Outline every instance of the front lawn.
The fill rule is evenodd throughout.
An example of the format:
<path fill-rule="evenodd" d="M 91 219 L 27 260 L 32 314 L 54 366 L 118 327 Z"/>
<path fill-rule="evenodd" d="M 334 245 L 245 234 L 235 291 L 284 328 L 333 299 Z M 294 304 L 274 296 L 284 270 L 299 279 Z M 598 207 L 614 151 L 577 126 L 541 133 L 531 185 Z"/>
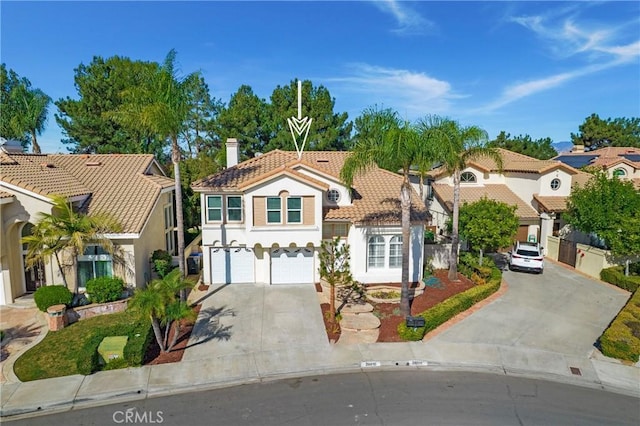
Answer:
<path fill-rule="evenodd" d="M 14 366 L 14 372 L 22 382 L 78 374 L 89 374 L 103 368 L 98 361 L 97 348 L 103 338 L 108 336 L 127 335 L 129 339 L 124 351 L 124 362 L 118 362 L 119 367 L 142 365 L 146 349 L 149 342 L 153 337 L 149 320 L 141 318 L 137 315 L 129 311 L 98 316 L 77 322 L 61 330 L 54 332 L 49 332 L 42 342 L 30 349 L 18 358 Z"/>

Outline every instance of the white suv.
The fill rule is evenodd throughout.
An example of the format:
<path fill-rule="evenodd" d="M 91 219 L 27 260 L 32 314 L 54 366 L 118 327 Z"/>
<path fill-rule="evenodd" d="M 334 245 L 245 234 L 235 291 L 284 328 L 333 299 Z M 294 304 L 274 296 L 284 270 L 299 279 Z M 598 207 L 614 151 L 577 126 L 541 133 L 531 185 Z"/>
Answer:
<path fill-rule="evenodd" d="M 537 243 L 521 242 L 516 242 L 513 249 L 510 253 L 509 268 L 511 270 L 519 270 L 536 272 L 542 274 L 544 269 L 543 250 Z"/>

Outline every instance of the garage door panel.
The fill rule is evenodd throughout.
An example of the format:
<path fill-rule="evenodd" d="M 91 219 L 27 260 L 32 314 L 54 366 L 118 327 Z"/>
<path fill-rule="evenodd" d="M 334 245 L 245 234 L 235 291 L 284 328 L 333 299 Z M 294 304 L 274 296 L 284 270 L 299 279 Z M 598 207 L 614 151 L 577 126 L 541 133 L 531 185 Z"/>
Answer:
<path fill-rule="evenodd" d="M 255 256 L 253 250 L 245 247 L 215 247 L 211 249 L 211 259 L 212 281 L 215 284 L 244 283 L 252 283 L 255 281 L 254 272 Z"/>
<path fill-rule="evenodd" d="M 272 250 L 271 255 L 271 284 L 311 284 L 315 282 L 314 277 L 314 253 L 313 249 L 307 248 L 281 248 Z"/>

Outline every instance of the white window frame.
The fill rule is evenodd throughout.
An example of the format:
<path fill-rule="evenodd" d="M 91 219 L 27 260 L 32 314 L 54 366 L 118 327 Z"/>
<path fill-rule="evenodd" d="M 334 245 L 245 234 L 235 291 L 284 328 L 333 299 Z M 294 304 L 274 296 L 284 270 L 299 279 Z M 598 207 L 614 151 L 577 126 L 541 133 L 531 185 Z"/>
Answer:
<path fill-rule="evenodd" d="M 205 218 L 207 223 L 218 223 L 222 222 L 223 218 L 223 199 L 222 195 L 207 195 L 205 198 L 205 206 L 206 216 Z M 209 207 L 209 200 L 216 198 L 220 200 L 220 207 Z M 219 210 L 220 214 L 220 219 L 210 219 L 210 212 L 215 210 Z"/>
<path fill-rule="evenodd" d="M 341 195 L 340 191 L 334 188 L 332 188 L 328 190 L 326 194 L 327 201 L 331 203 L 336 203 L 336 204 L 340 201 Z M 329 194 L 334 194 L 336 195 L 335 199 L 332 199 L 332 196 Z"/>
<path fill-rule="evenodd" d="M 561 186 L 561 182 L 559 178 L 555 178 L 551 180 L 550 184 L 550 188 L 554 191 L 558 190 Z M 553 184 L 556 183 L 557 185 Z"/>
<path fill-rule="evenodd" d="M 282 210 L 282 198 L 280 197 L 266 197 L 266 203 L 265 201 L 266 209 L 266 224 L 282 224 L 282 217 L 283 219 Z M 269 213 L 271 212 L 275 212 L 277 211 L 279 215 L 279 220 L 278 222 L 272 221 L 269 220 Z M 278 200 L 279 204 L 279 206 L 277 209 L 273 208 L 269 208 L 269 200 L 273 200 Z"/>
<path fill-rule="evenodd" d="M 295 197 L 287 197 L 286 202 L 287 206 L 286 207 L 286 217 L 287 223 L 296 224 L 302 224 L 303 222 L 303 198 L 298 196 L 293 196 Z M 300 205 L 299 208 L 294 209 L 289 207 L 289 201 L 292 200 L 299 200 Z M 290 218 L 290 213 L 292 213 L 293 212 L 299 212 L 299 221 L 291 221 Z"/>
<path fill-rule="evenodd" d="M 241 195 L 226 195 L 226 201 L 225 205 L 226 205 L 227 222 L 234 222 L 238 223 L 243 222 L 243 200 Z M 229 201 L 233 199 L 240 199 L 240 206 L 236 207 L 229 207 Z M 230 215 L 230 211 L 240 211 L 240 219 L 231 219 Z"/>
<path fill-rule="evenodd" d="M 390 238 L 389 244 L 389 268 L 393 269 L 402 268 L 402 246 L 403 242 L 402 235 L 395 235 Z"/>
<path fill-rule="evenodd" d="M 370 236 L 367 240 L 367 265 L 368 269 L 382 269 L 385 267 L 386 251 L 386 241 L 384 236 L 379 235 Z M 381 247 L 382 251 L 381 254 L 376 254 L 374 258 L 372 255 L 372 244 L 377 247 Z M 375 242 L 371 241 L 375 239 Z"/>
<path fill-rule="evenodd" d="M 175 252 L 175 240 L 174 236 L 175 230 L 173 208 L 173 204 L 169 204 L 164 207 L 165 243 L 165 249 L 173 255 Z"/>
<path fill-rule="evenodd" d="M 89 255 L 83 253 L 82 255 L 77 256 L 78 269 L 77 267 L 76 277 L 78 284 L 78 286 L 83 288 L 87 283 L 80 283 L 80 263 L 86 263 L 91 262 L 92 266 L 93 277 L 88 279 L 97 278 L 96 273 L 96 262 L 110 262 L 110 275 L 104 275 L 112 277 L 114 276 L 114 266 L 113 259 L 111 255 L 107 253 L 95 254 L 89 254 Z M 102 250 L 101 246 L 93 244 L 85 246 L 85 253 L 90 249 L 95 248 Z"/>
<path fill-rule="evenodd" d="M 460 176 L 460 182 L 463 183 L 476 183 L 477 181 L 476 175 L 474 173 L 467 171 L 466 172 L 462 172 Z M 471 179 L 468 178 L 470 175 Z M 466 179 L 464 178 L 467 177 Z"/>
<path fill-rule="evenodd" d="M 625 177 L 627 174 L 626 170 L 623 168 L 617 168 L 613 171 L 612 176 L 615 177 L 619 177 L 617 178 Z"/>

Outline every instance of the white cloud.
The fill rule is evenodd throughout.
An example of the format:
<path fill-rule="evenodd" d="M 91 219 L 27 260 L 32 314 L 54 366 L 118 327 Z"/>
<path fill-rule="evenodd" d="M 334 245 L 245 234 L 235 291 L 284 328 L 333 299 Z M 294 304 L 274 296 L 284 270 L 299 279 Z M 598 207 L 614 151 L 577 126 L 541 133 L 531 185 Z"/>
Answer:
<path fill-rule="evenodd" d="M 557 14 L 515 17 L 510 20 L 530 30 L 547 42 L 550 49 L 563 60 L 583 61 L 587 65 L 576 65 L 572 71 L 561 73 L 510 85 L 504 89 L 499 97 L 495 100 L 476 111 L 491 112 L 513 102 L 531 95 L 558 87 L 576 78 L 635 61 L 640 57 L 640 39 L 625 44 L 622 40 L 628 35 L 623 29 L 628 25 L 605 27 L 601 25 L 597 27 L 578 23 L 575 17 L 556 19 Z M 637 33 L 633 32 L 632 37 L 637 37 Z M 637 29 L 637 24 L 632 27 Z"/>
<path fill-rule="evenodd" d="M 380 10 L 391 15 L 397 21 L 398 27 L 392 31 L 402 35 L 415 35 L 422 34 L 431 30 L 434 26 L 433 22 L 423 17 L 414 10 L 410 8 L 407 4 L 397 0 L 372 0 L 372 3 Z"/>
<path fill-rule="evenodd" d="M 346 92 L 356 93 L 359 100 L 364 101 L 366 105 L 381 104 L 396 110 L 408 119 L 413 119 L 429 113 L 444 113 L 450 110 L 451 100 L 464 97 L 454 92 L 449 82 L 432 77 L 424 73 L 401 69 L 388 68 L 360 63 L 349 65 L 350 72 L 346 76 L 328 79 L 333 83 L 339 85 L 343 98 L 350 95 Z"/>

